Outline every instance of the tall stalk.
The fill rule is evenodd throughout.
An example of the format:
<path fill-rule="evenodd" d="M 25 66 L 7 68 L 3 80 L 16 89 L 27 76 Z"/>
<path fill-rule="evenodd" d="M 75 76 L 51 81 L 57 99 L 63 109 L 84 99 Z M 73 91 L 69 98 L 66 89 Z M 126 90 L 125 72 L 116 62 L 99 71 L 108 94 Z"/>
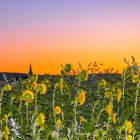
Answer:
<path fill-rule="evenodd" d="M 3 92 L 4 91 L 3 88 L 0 94 L 0 114 L 1 116 L 2 108 L 2 104 Z"/>
<path fill-rule="evenodd" d="M 37 110 L 37 100 L 38 96 L 37 98 L 38 92 L 39 91 L 36 91 L 35 96 L 35 113 Z"/>
<path fill-rule="evenodd" d="M 22 107 L 22 99 L 20 97 L 19 101 L 20 99 L 20 104 L 19 108 L 20 112 L 20 124 L 22 127 L 22 120 L 23 122 L 22 117 L 22 109 L 21 111 Z"/>
<path fill-rule="evenodd" d="M 53 92 L 53 102 L 52 100 L 53 104 L 53 109 L 54 115 L 55 123 L 56 125 L 56 119 L 55 106 L 55 96 L 56 86 L 58 85 L 55 84 Z"/>
<path fill-rule="evenodd" d="M 97 105 L 99 101 L 98 98 L 94 105 L 92 109 L 92 113 L 91 122 L 93 122 L 94 115 L 95 109 L 95 108 Z"/>
<path fill-rule="evenodd" d="M 61 80 L 63 80 L 59 82 L 61 82 L 60 85 L 60 90 L 62 96 L 63 94 L 63 84 L 64 78 L 62 74 Z M 64 122 L 64 111 L 62 109 L 62 119 Z M 61 106 L 64 107 L 64 105 L 65 104 L 61 103 Z"/>
<path fill-rule="evenodd" d="M 74 107 L 73 111 L 74 109 L 74 121 L 76 127 L 77 121 L 77 98 L 79 91 L 80 84 L 80 80 L 79 78 L 78 85 L 78 91 L 76 93 L 75 100 Z"/>
<path fill-rule="evenodd" d="M 26 110 L 26 116 L 27 128 L 28 130 L 28 106 L 29 108 L 28 104 L 28 100 L 27 99 Z"/>
<path fill-rule="evenodd" d="M 81 126 L 81 120 L 80 120 L 78 132 L 78 140 L 80 140 L 80 136 Z"/>
<path fill-rule="evenodd" d="M 59 140 L 59 127 L 58 125 L 57 132 L 57 140 Z"/>
<path fill-rule="evenodd" d="M 122 90 L 123 94 L 122 101 L 122 113 L 124 117 L 124 100 L 125 90 L 126 78 L 126 70 L 124 70 L 123 75 L 123 79 Z"/>
<path fill-rule="evenodd" d="M 134 117 L 134 125 L 136 128 L 137 120 L 137 111 L 138 101 L 139 91 L 140 83 L 140 79 L 137 84 L 137 87 L 135 99 L 135 104 Z M 139 74 L 138 72 L 138 76 L 139 78 Z"/>

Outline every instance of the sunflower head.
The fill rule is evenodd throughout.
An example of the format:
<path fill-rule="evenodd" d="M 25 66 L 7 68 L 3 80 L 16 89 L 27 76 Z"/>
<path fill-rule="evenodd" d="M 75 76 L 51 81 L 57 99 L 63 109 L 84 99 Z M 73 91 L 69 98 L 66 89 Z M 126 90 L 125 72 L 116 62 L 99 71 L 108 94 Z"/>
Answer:
<path fill-rule="evenodd" d="M 132 122 L 127 120 L 125 122 L 125 126 L 127 130 L 128 135 L 129 134 L 132 134 L 133 128 Z"/>
<path fill-rule="evenodd" d="M 105 92 L 105 96 L 106 98 L 110 98 L 112 94 L 111 92 Z"/>
<path fill-rule="evenodd" d="M 82 90 L 81 90 L 78 97 L 78 100 L 81 106 L 82 105 L 84 104 L 86 99 L 86 95 L 84 91 Z"/>
<path fill-rule="evenodd" d="M 132 82 L 134 83 L 138 83 L 139 81 L 139 76 L 138 75 L 134 75 L 132 78 Z"/>
<path fill-rule="evenodd" d="M 32 91 L 28 90 L 27 90 L 23 92 L 22 95 L 22 100 L 25 100 L 23 101 L 28 102 L 32 103 L 34 99 L 34 93 Z"/>
<path fill-rule="evenodd" d="M 111 102 L 106 106 L 106 111 L 110 117 L 111 113 L 112 115 L 113 106 Z"/>
<path fill-rule="evenodd" d="M 60 127 L 62 127 L 62 123 L 60 119 L 59 119 L 56 121 L 56 125 Z"/>
<path fill-rule="evenodd" d="M 42 113 L 40 113 L 37 118 L 37 120 L 36 120 L 38 125 L 41 126 L 43 126 L 45 123 L 45 119 L 46 119 L 44 114 Z"/>
<path fill-rule="evenodd" d="M 4 86 L 4 89 L 6 92 L 11 91 L 12 87 L 10 84 L 8 84 Z"/>
<path fill-rule="evenodd" d="M 8 126 L 5 126 L 4 134 L 5 140 L 8 140 L 8 138 L 10 134 L 10 132 Z"/>
<path fill-rule="evenodd" d="M 102 79 L 101 82 L 102 86 L 105 87 L 106 87 L 107 83 L 106 80 Z"/>
<path fill-rule="evenodd" d="M 43 83 L 49 88 L 51 85 L 49 80 L 47 79 L 45 79 L 41 82 Z"/>
<path fill-rule="evenodd" d="M 56 106 L 55 108 L 55 112 L 58 116 L 61 112 L 61 108 L 58 106 Z"/>
<path fill-rule="evenodd" d="M 133 140 L 132 134 L 131 136 L 130 134 L 128 135 L 127 136 L 126 140 Z"/>
<path fill-rule="evenodd" d="M 112 119 L 114 124 L 116 124 L 116 114 L 117 116 L 116 112 L 112 114 Z"/>
<path fill-rule="evenodd" d="M 40 94 L 44 95 L 46 93 L 47 89 L 46 85 L 43 83 L 39 84 L 38 85 L 38 90 Z"/>
<path fill-rule="evenodd" d="M 32 85 L 33 90 L 36 90 L 37 86 L 37 83 L 35 82 L 33 82 Z"/>
<path fill-rule="evenodd" d="M 121 98 L 123 94 L 122 90 L 120 89 L 119 88 L 117 96 L 117 101 L 119 105 Z"/>

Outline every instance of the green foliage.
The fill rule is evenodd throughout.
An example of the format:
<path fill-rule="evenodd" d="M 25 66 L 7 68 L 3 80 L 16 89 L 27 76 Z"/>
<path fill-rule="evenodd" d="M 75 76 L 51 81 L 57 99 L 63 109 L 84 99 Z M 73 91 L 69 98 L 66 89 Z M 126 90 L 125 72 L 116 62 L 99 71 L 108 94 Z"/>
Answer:
<path fill-rule="evenodd" d="M 127 140 L 132 138 L 135 139 L 140 139 L 140 90 L 140 73 L 139 68 L 133 57 L 131 65 L 126 59 L 125 61 L 127 65 L 122 74 L 121 80 L 115 81 L 114 79 L 106 80 L 102 78 L 93 80 L 93 84 L 88 78 L 88 72 L 81 67 L 77 75 L 69 75 L 72 69 L 72 65 L 68 64 L 63 68 L 61 72 L 61 76 L 52 78 L 46 77 L 41 81 L 39 80 L 37 75 L 33 75 L 30 79 L 20 79 L 16 81 L 11 83 L 8 81 L 7 83 L 1 84 L 0 91 L 0 138 L 3 139 L 9 138 L 30 140 L 31 139 L 38 140 L 42 139 L 51 140 L 84 140 L 88 139 L 97 140 Z M 29 94 L 34 94 L 33 102 L 27 102 L 25 104 L 22 98 L 23 92 L 30 90 Z M 59 106 L 61 110 L 60 113 L 56 112 L 55 107 Z M 39 86 L 41 83 L 44 92 L 41 94 Z M 83 93 L 80 97 L 81 90 Z M 93 78 L 97 78 L 95 74 Z M 82 104 L 79 103 L 82 101 Z"/>

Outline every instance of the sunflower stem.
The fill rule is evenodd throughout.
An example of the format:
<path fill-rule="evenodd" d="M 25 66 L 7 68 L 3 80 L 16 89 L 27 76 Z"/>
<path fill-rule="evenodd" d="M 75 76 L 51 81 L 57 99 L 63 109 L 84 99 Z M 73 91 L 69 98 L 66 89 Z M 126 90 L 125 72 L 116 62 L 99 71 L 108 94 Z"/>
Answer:
<path fill-rule="evenodd" d="M 77 123 L 77 97 L 79 93 L 80 81 L 80 80 L 79 78 L 78 85 L 78 90 L 76 94 L 74 106 L 74 117 L 75 127 Z"/>
<path fill-rule="evenodd" d="M 135 99 L 135 104 L 134 117 L 134 125 L 136 129 L 137 119 L 137 110 L 138 100 L 139 88 L 140 84 L 139 86 L 140 82 L 140 81 L 138 81 L 137 86 L 136 94 Z M 138 75 L 139 77 L 139 74 Z"/>
<path fill-rule="evenodd" d="M 38 91 L 36 91 L 35 96 L 35 113 L 37 110 L 37 95 Z"/>
<path fill-rule="evenodd" d="M 55 95 L 56 85 L 54 86 L 53 95 L 53 102 L 52 100 L 53 104 L 53 109 L 55 122 L 56 125 L 56 119 L 55 106 Z"/>
<path fill-rule="evenodd" d="M 2 104 L 3 92 L 3 88 L 2 91 L 0 95 L 0 114 L 1 116 L 2 108 Z"/>
<path fill-rule="evenodd" d="M 26 116 L 27 126 L 27 130 L 28 128 L 28 101 L 27 99 L 26 111 Z"/>
<path fill-rule="evenodd" d="M 124 117 L 124 102 L 125 90 L 125 86 L 126 82 L 125 84 L 126 80 L 126 70 L 124 70 L 123 75 L 123 92 L 122 105 L 122 113 Z"/>
<path fill-rule="evenodd" d="M 62 96 L 63 94 L 63 83 L 64 79 L 63 74 L 61 78 L 62 82 L 60 84 L 60 90 Z M 62 109 L 62 119 L 64 122 L 64 113 Z M 64 103 L 61 103 L 61 106 L 64 107 Z"/>

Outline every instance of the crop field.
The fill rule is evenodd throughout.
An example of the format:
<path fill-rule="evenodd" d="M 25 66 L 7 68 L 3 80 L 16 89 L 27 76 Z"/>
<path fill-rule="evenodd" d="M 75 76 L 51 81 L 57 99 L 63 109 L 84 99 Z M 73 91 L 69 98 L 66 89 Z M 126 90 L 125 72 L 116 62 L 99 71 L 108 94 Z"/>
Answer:
<path fill-rule="evenodd" d="M 71 72 L 74 71 L 71 64 L 67 64 L 61 68 L 61 75 L 51 78 L 45 75 L 43 79 L 39 80 L 37 75 L 33 75 L 27 79 L 21 79 L 10 81 L 5 78 L 0 83 L 0 139 L 5 140 L 75 140 L 140 140 L 140 70 L 138 65 L 133 57 L 131 64 L 125 58 L 126 67 L 121 74 L 121 79 L 114 82 L 112 82 L 114 77 L 112 75 L 112 80 L 105 80 L 104 78 L 94 81 L 94 73 L 92 77 L 93 81 L 89 82 L 88 71 L 80 67 L 76 74 L 72 76 Z"/>

